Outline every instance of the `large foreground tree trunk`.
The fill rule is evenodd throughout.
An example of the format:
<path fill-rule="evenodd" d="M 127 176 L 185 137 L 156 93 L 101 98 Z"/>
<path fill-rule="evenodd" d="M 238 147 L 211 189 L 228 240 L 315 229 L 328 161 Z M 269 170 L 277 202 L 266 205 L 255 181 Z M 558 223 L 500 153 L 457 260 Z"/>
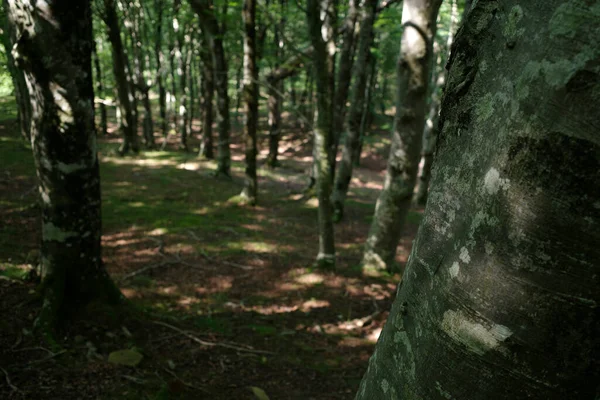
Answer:
<path fill-rule="evenodd" d="M 332 165 L 335 161 L 332 156 L 331 150 L 334 140 L 333 115 L 333 100 L 335 84 L 334 78 L 335 62 L 334 64 L 335 49 L 333 38 L 332 7 L 326 7 L 332 3 L 325 1 L 323 7 L 320 0 L 308 0 L 307 5 L 307 19 L 309 27 L 309 34 L 314 50 L 314 77 L 317 84 L 317 111 L 313 126 L 314 138 L 313 150 L 314 164 L 314 179 L 316 180 L 317 196 L 319 202 L 318 213 L 319 235 L 319 252 L 317 258 L 317 264 L 322 267 L 331 268 L 335 267 L 335 252 L 333 218 L 333 212 L 330 199 L 332 190 Z"/>
<path fill-rule="evenodd" d="M 440 118 L 440 137 L 426 214 L 414 244 L 403 281 L 360 388 L 357 399 L 399 399 L 580 400 L 597 398 L 600 369 L 598 364 L 600 321 L 598 310 L 600 299 L 600 147 L 598 101 L 600 94 L 600 11 L 597 3 L 574 0 L 540 0 L 528 2 L 478 0 L 458 33 L 449 64 L 449 75 Z"/>
<path fill-rule="evenodd" d="M 15 48 L 19 65 L 25 72 L 33 111 L 32 115 L 31 138 L 41 197 L 42 223 L 41 268 L 45 301 L 37 322 L 39 327 L 45 330 L 53 326 L 62 307 L 79 306 L 90 300 L 100 298 L 115 302 L 120 300 L 120 294 L 111 281 L 102 264 L 101 247 L 100 184 L 94 125 L 93 89 L 91 59 L 93 45 L 92 32 L 92 15 L 89 1 L 54 0 L 31 5 L 29 1 L 5 1 L 11 23 L 16 29 L 19 39 Z"/>
<path fill-rule="evenodd" d="M 396 250 L 405 220 L 412 203 L 413 192 L 416 181 L 426 113 L 426 105 L 430 76 L 429 72 L 432 58 L 432 39 L 434 35 L 437 15 L 442 0 L 405 0 L 403 7 L 402 23 L 404 28 L 397 70 L 398 81 L 397 85 L 396 112 L 384 187 L 377 202 L 374 218 L 369 232 L 362 264 L 365 271 L 393 269 Z"/>
<path fill-rule="evenodd" d="M 107 28 L 108 36 L 112 46 L 113 64 L 113 71 L 117 87 L 118 103 L 121 115 L 120 126 L 122 130 L 123 138 L 123 143 L 120 149 L 120 154 L 126 154 L 131 150 L 136 153 L 139 149 L 137 134 L 135 127 L 136 123 L 133 109 L 130 86 L 130 83 L 127 76 L 127 62 L 123 44 L 120 32 L 120 26 L 115 4 L 115 0 L 104 0 L 103 18 Z"/>
<path fill-rule="evenodd" d="M 244 0 L 242 13 L 244 25 L 244 48 L 243 71 L 243 86 L 244 108 L 245 119 L 244 124 L 245 146 L 245 182 L 242 197 L 251 205 L 255 205 L 257 201 L 257 194 L 258 190 L 257 181 L 257 168 L 256 164 L 257 152 L 258 97 L 258 69 L 256 61 L 256 0 Z"/>

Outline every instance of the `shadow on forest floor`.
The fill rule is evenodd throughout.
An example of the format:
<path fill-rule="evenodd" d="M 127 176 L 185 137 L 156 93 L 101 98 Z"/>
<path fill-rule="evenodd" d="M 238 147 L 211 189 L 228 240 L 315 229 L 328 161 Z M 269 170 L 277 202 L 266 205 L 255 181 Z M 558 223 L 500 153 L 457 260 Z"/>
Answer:
<path fill-rule="evenodd" d="M 198 160 L 194 154 L 171 151 L 145 151 L 136 156 L 117 158 L 118 137 L 110 135 L 100 141 L 104 236 L 104 260 L 109 272 L 133 304 L 146 311 L 144 318 L 119 319 L 102 308 L 85 310 L 91 320 L 80 320 L 62 332 L 64 353 L 51 353 L 29 333 L 39 305 L 35 300 L 33 284 L 17 279 L 37 260 L 40 222 L 31 153 L 18 135 L 14 120 L 0 121 L 0 171 L 0 359 L 0 397 L 48 399 L 256 399 L 251 387 L 262 388 L 271 399 L 348 399 L 354 395 L 394 295 L 399 277 L 362 278 L 357 266 L 382 179 L 387 135 L 372 135 L 367 143 L 365 168 L 358 168 L 345 220 L 336 226 L 338 264 L 336 273 L 312 269 L 317 246 L 316 202 L 302 195 L 310 162 L 310 141 L 307 134 L 289 128 L 282 143 L 282 169 L 260 169 L 259 207 L 247 207 L 228 200 L 241 192 L 243 168 L 241 142 L 236 135 L 233 142 L 233 180 L 222 180 L 210 176 L 215 162 Z M 139 367 L 120 367 L 106 362 L 109 352 L 132 347 L 145 356 Z M 409 233 L 399 246 L 398 261 L 404 264 L 421 215 L 417 211 L 410 215 Z"/>

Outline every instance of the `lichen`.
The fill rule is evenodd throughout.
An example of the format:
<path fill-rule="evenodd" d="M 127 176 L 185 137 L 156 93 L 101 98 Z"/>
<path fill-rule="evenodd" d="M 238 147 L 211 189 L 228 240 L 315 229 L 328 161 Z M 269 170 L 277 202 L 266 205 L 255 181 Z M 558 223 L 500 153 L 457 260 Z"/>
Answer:
<path fill-rule="evenodd" d="M 70 238 L 78 236 L 77 232 L 66 231 L 49 222 L 43 224 L 43 237 L 45 241 L 54 241 L 63 242 Z"/>
<path fill-rule="evenodd" d="M 495 349 L 503 342 L 512 335 L 512 331 L 508 327 L 493 323 L 489 329 L 479 323 L 472 321 L 465 315 L 461 311 L 447 310 L 444 314 L 441 326 L 444 331 L 455 341 L 461 344 L 469 351 L 479 355 L 482 355 L 491 350 Z"/>

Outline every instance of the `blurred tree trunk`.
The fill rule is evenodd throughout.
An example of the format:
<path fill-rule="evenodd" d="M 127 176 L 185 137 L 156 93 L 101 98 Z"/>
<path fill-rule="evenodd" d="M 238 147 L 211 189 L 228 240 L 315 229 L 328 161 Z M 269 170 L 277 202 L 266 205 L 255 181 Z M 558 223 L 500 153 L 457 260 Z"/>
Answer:
<path fill-rule="evenodd" d="M 121 301 L 122 297 L 110 279 L 103 266 L 101 252 L 100 184 L 94 124 L 94 97 L 92 75 L 92 14 L 89 0 L 75 3 L 68 0 L 56 0 L 50 3 L 39 2 L 35 5 L 23 0 L 4 1 L 10 21 L 19 39 L 14 49 L 19 67 L 25 72 L 33 108 L 31 131 L 33 152 L 41 197 L 42 220 L 41 270 L 42 274 L 42 292 L 45 298 L 36 326 L 48 335 L 66 308 L 81 306 L 91 300 Z"/>
<path fill-rule="evenodd" d="M 449 63 L 449 73 L 440 116 L 440 135 L 427 208 L 390 315 L 380 337 L 356 399 L 403 399 L 576 400 L 597 398 L 600 372 L 597 356 L 600 352 L 598 306 L 600 299 L 600 207 L 600 137 L 596 128 L 600 125 L 597 101 L 600 95 L 600 10 L 597 4 L 573 0 L 549 0 L 528 2 L 529 13 L 522 2 L 479 1 L 474 4 L 458 34 Z"/>
<path fill-rule="evenodd" d="M 156 67 L 156 82 L 158 87 L 160 123 L 160 130 L 164 138 L 166 139 L 168 132 L 166 93 L 165 85 L 167 80 L 167 75 L 165 65 L 165 59 L 162 47 L 163 40 L 164 6 L 164 0 L 155 0 L 154 5 L 157 15 L 155 43 L 154 52 Z"/>
<path fill-rule="evenodd" d="M 342 156 L 335 180 L 333 196 L 332 197 L 335 219 L 339 221 L 343 216 L 344 204 L 349 188 L 353 170 L 353 157 L 360 143 L 360 135 L 361 123 L 364 112 L 365 96 L 368 81 L 371 47 L 373 40 L 373 30 L 378 0 L 366 0 L 361 11 L 360 32 L 357 55 L 354 71 L 354 81 L 351 93 L 351 100 L 350 109 L 348 113 L 347 130 L 342 151 Z"/>
<path fill-rule="evenodd" d="M 446 74 L 445 65 L 449 56 L 456 28 L 458 24 L 458 4 L 457 0 L 451 0 L 451 8 L 450 23 L 448 27 L 448 34 L 445 45 L 441 44 L 439 40 L 434 42 L 434 54 L 437 54 L 435 67 L 432 73 L 432 82 L 430 110 L 425 126 L 423 136 L 423 143 L 420 166 L 417 184 L 416 192 L 414 196 L 414 203 L 420 206 L 425 206 L 427 199 L 435 148 L 437 140 L 437 127 L 440 108 L 440 99 L 441 93 L 445 84 Z"/>
<path fill-rule="evenodd" d="M 259 95 L 258 84 L 258 68 L 256 62 L 257 55 L 256 52 L 256 0 L 244 0 L 242 14 L 245 34 L 244 39 L 243 82 L 244 111 L 245 117 L 244 125 L 245 147 L 245 182 L 242 197 L 251 205 L 255 205 L 257 201 L 257 168 L 256 164 L 257 150 L 258 99 Z"/>
<path fill-rule="evenodd" d="M 107 133 L 107 112 L 103 94 L 104 90 L 103 79 L 101 65 L 97 49 L 96 43 L 94 43 L 93 54 L 94 63 L 95 67 L 96 79 L 96 97 L 101 97 L 103 101 L 99 103 L 100 115 L 101 122 L 100 123 L 100 134 L 104 137 Z"/>
<path fill-rule="evenodd" d="M 189 65 L 191 61 L 192 51 L 192 30 L 188 29 L 187 31 L 181 33 L 178 38 L 178 43 L 179 54 L 177 58 L 177 68 L 180 81 L 179 87 L 181 95 L 180 97 L 178 117 L 179 117 L 178 122 L 180 138 L 180 148 L 185 151 L 189 150 L 187 145 L 188 133 L 189 105 L 189 89 L 188 85 Z"/>
<path fill-rule="evenodd" d="M 200 54 L 202 62 L 202 67 L 201 71 L 202 75 L 202 95 L 201 99 L 202 115 L 202 140 L 199 152 L 199 156 L 208 159 L 214 159 L 213 150 L 212 128 L 213 120 L 213 108 L 214 86 L 214 73 L 212 61 L 212 57 L 204 46 L 200 46 Z M 206 40 L 201 40 L 202 44 L 206 43 Z"/>
<path fill-rule="evenodd" d="M 369 82 L 365 95 L 365 102 L 363 107 L 363 111 L 361 119 L 360 132 L 358 144 L 353 155 L 353 165 L 359 168 L 361 159 L 364 142 L 364 140 L 367 134 L 367 130 L 372 124 L 375 114 L 375 108 L 373 100 L 373 96 L 377 83 L 377 79 L 378 75 L 376 67 L 377 65 L 377 59 L 373 53 L 371 53 L 370 63 Z"/>
<path fill-rule="evenodd" d="M 396 113 L 384 186 L 378 199 L 372 224 L 368 236 L 362 264 L 365 272 L 393 269 L 396 251 L 404 223 L 412 202 L 413 193 L 418 171 L 419 158 L 422 146 L 422 138 L 425 121 L 426 107 L 432 57 L 432 40 L 434 36 L 437 14 L 442 0 L 405 0 L 403 6 L 402 23 L 404 27 L 400 55 L 397 68 L 397 76 Z"/>
<path fill-rule="evenodd" d="M 120 31 L 119 21 L 115 6 L 115 0 L 103 0 L 104 4 L 104 8 L 102 16 L 107 28 L 108 37 L 112 47 L 113 63 L 113 71 L 116 83 L 118 96 L 118 103 L 121 115 L 120 121 L 120 126 L 123 136 L 123 143 L 119 151 L 122 155 L 126 154 L 130 151 L 139 152 L 137 133 L 134 129 L 134 118 L 131 95 L 127 74 L 127 62 Z"/>
<path fill-rule="evenodd" d="M 6 18 L 5 31 L 2 36 L 5 52 L 7 59 L 7 64 L 12 81 L 15 94 L 15 98 L 17 105 L 17 118 L 21 135 L 25 141 L 30 142 L 31 118 L 32 112 L 25 76 L 22 70 L 16 66 L 12 50 L 16 40 L 16 27 Z M 8 7 L 5 7 L 4 13 L 8 13 Z"/>
<path fill-rule="evenodd" d="M 314 49 L 313 68 L 314 77 L 317 87 L 317 110 L 313 126 L 314 142 L 313 149 L 317 195 L 319 203 L 318 211 L 319 229 L 319 252 L 317 258 L 317 266 L 327 268 L 335 268 L 335 250 L 333 220 L 333 212 L 331 203 L 332 181 L 332 165 L 335 161 L 332 156 L 331 148 L 334 142 L 334 134 L 333 119 L 334 115 L 335 69 L 335 51 L 334 24 L 335 10 L 333 2 L 322 2 L 318 0 L 307 0 L 307 18 L 310 40 Z"/>
<path fill-rule="evenodd" d="M 189 0 L 191 6 L 198 16 L 200 21 L 200 24 L 208 45 L 211 50 L 215 85 L 217 96 L 217 121 L 219 141 L 218 140 L 217 175 L 230 176 L 231 155 L 230 154 L 230 117 L 228 87 L 228 69 L 223 46 L 223 36 L 225 32 L 225 26 L 220 26 L 215 15 L 213 0 Z"/>

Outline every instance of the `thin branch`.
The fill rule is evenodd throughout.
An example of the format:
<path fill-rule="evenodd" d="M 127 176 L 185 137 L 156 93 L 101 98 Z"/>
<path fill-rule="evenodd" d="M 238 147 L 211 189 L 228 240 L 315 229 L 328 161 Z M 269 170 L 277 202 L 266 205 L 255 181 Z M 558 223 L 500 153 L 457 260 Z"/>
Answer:
<path fill-rule="evenodd" d="M 14 385 L 13 385 L 11 381 L 8 373 L 5 369 L 0 367 L 0 370 L 4 373 L 6 382 L 9 387 L 10 387 L 12 391 L 16 392 L 20 392 L 20 390 Z"/>
<path fill-rule="evenodd" d="M 150 321 L 153 323 L 173 330 L 190 339 L 195 342 L 204 346 L 211 347 L 221 347 L 231 349 L 238 351 L 243 352 L 258 354 L 268 354 L 272 355 L 276 353 L 268 351 L 262 350 L 258 350 L 241 347 L 241 345 L 216 342 L 209 342 L 201 339 L 195 336 L 190 333 L 172 325 L 159 321 Z"/>

